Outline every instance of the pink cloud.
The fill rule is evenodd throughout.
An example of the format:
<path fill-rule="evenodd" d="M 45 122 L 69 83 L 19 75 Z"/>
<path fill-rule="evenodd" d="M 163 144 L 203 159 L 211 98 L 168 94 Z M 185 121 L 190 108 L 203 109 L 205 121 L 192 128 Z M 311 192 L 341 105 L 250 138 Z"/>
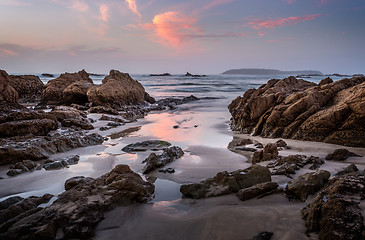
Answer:
<path fill-rule="evenodd" d="M 160 39 L 162 43 L 175 47 L 178 47 L 182 45 L 188 37 L 189 35 L 199 33 L 200 29 L 195 26 L 197 21 L 197 19 L 191 17 L 185 16 L 178 12 L 172 12 L 166 12 L 155 16 L 151 24 L 145 24 L 143 28 L 150 29 L 154 29 L 155 33 Z"/>
<path fill-rule="evenodd" d="M 135 14 L 140 17 L 141 17 L 141 13 L 138 11 L 137 7 L 136 0 L 125 0 L 128 4 L 129 9 Z"/>
<path fill-rule="evenodd" d="M 18 56 L 19 54 L 12 50 L 4 48 L 0 48 L 0 56 Z"/>
<path fill-rule="evenodd" d="M 214 0 L 210 2 L 203 7 L 203 9 L 207 10 L 208 9 L 224 4 L 230 3 L 234 1 L 235 0 Z"/>
<path fill-rule="evenodd" d="M 306 21 L 313 20 L 323 15 L 321 14 L 314 14 L 312 15 L 311 15 L 295 17 L 282 18 L 265 20 L 257 20 L 249 22 L 248 25 L 255 29 L 263 29 L 274 28 L 282 26 L 297 24 L 297 23 Z"/>
<path fill-rule="evenodd" d="M 109 16 L 109 7 L 107 5 L 103 4 L 102 5 L 101 4 L 99 8 L 100 14 L 101 21 L 102 19 L 104 22 L 108 22 Z"/>
<path fill-rule="evenodd" d="M 68 8 L 70 8 L 77 11 L 86 12 L 89 8 L 88 4 L 86 2 L 77 0 L 73 0 L 71 6 Z"/>

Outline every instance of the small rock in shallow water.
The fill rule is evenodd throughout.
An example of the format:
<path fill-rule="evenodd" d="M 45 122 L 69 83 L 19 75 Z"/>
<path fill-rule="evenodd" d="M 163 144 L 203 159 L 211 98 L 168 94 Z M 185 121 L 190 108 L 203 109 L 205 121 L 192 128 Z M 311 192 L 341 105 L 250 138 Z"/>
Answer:
<path fill-rule="evenodd" d="M 347 158 L 352 157 L 362 157 L 354 153 L 349 151 L 346 149 L 336 149 L 333 153 L 327 154 L 326 159 L 326 160 L 339 161 L 345 161 Z"/>
<path fill-rule="evenodd" d="M 166 168 L 168 169 L 163 169 L 159 170 L 159 172 L 166 173 L 170 173 L 170 174 L 175 172 L 175 169 L 171 168 Z"/>
<path fill-rule="evenodd" d="M 144 175 L 150 172 L 156 168 L 158 168 L 162 167 L 171 162 L 183 156 L 184 154 L 183 150 L 179 147 L 174 146 L 166 149 L 164 151 L 161 155 L 156 155 L 155 153 L 151 153 L 147 159 L 142 162 L 146 162 L 146 164 L 142 171 Z M 175 170 L 172 169 L 174 173 Z"/>
<path fill-rule="evenodd" d="M 129 153 L 144 151 L 150 150 L 154 151 L 163 150 L 167 148 L 172 144 L 170 143 L 165 141 L 159 140 L 149 140 L 147 141 L 139 142 L 131 144 L 128 145 L 123 148 L 122 151 Z"/>

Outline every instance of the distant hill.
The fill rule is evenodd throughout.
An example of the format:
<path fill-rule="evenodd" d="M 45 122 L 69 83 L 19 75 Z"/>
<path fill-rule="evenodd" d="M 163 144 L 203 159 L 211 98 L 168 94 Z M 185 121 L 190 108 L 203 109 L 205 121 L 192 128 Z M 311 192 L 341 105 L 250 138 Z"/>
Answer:
<path fill-rule="evenodd" d="M 257 75 L 323 75 L 323 73 L 319 71 L 310 70 L 294 71 L 283 71 L 272 69 L 254 69 L 245 68 L 241 69 L 232 69 L 224 72 L 221 74 L 238 74 Z"/>

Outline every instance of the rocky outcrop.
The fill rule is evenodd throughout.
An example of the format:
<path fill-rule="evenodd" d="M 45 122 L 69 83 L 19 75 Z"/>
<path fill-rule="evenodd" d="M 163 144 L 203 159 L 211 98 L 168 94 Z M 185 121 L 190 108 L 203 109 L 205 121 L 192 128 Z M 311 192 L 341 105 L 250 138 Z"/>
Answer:
<path fill-rule="evenodd" d="M 151 153 L 148 158 L 142 162 L 147 164 L 145 166 L 142 171 L 144 175 L 152 171 L 157 168 L 160 168 L 177 159 L 183 156 L 184 154 L 183 150 L 179 147 L 174 146 L 168 148 L 164 150 L 162 154 L 158 155 L 154 154 L 156 153 Z"/>
<path fill-rule="evenodd" d="M 131 171 L 127 165 L 118 165 L 110 172 L 96 179 L 81 177 L 75 177 L 70 179 L 65 182 L 65 190 L 52 205 L 23 216 L 15 213 L 10 217 L 13 219 L 4 218 L 8 221 L 1 225 L 0 230 L 0 239 L 16 240 L 51 239 L 92 239 L 94 227 L 102 220 L 105 212 L 119 205 L 127 205 L 138 202 L 144 202 L 150 199 L 154 191 L 154 185 L 144 181 L 138 174 Z"/>
<path fill-rule="evenodd" d="M 245 201 L 273 191 L 277 189 L 279 185 L 277 183 L 273 182 L 268 182 L 264 183 L 256 184 L 251 187 L 245 188 L 238 191 L 237 196 L 241 201 Z"/>
<path fill-rule="evenodd" d="M 278 157 L 278 153 L 277 144 L 275 143 L 268 143 L 263 149 L 262 151 L 260 150 L 255 151 L 252 158 L 252 164 L 255 164 L 264 161 L 268 161 L 274 159 L 275 159 Z"/>
<path fill-rule="evenodd" d="M 225 171 L 223 172 L 219 172 L 215 177 L 207 179 L 199 183 L 185 184 L 181 186 L 180 191 L 183 195 L 185 197 L 197 199 L 202 198 L 219 196 L 232 193 L 237 193 L 241 189 L 253 186 L 253 185 L 266 182 L 271 182 L 271 174 L 269 169 L 265 167 L 259 165 L 255 165 L 251 167 L 243 170 L 239 170 L 229 173 Z"/>
<path fill-rule="evenodd" d="M 38 76 L 32 75 L 10 75 L 9 78 L 9 84 L 16 90 L 19 95 L 19 101 L 24 102 L 28 101 L 29 102 L 37 101 L 41 99 L 40 98 L 41 94 L 44 89 L 44 85 L 43 83 Z"/>
<path fill-rule="evenodd" d="M 103 143 L 104 139 L 101 135 L 95 133 L 91 134 L 86 134 L 82 132 L 72 131 L 71 130 L 60 133 L 49 134 L 45 136 L 34 137 L 30 139 L 26 137 L 22 138 L 21 137 L 15 138 L 4 139 L 0 140 L 0 165 L 9 164 L 15 163 L 24 160 L 36 160 L 45 159 L 49 156 L 56 153 L 68 151 L 75 148 L 96 145 Z"/>
<path fill-rule="evenodd" d="M 63 90 L 62 94 L 63 98 L 63 102 L 66 104 L 84 104 L 88 102 L 87 92 L 90 87 L 94 86 L 94 85 L 92 81 L 86 80 L 81 80 L 83 81 L 78 81 L 73 83 L 69 85 Z"/>
<path fill-rule="evenodd" d="M 86 99 L 82 95 L 83 92 L 85 92 L 85 87 L 94 84 L 90 78 L 88 73 L 84 70 L 74 73 L 67 73 L 61 74 L 58 78 L 51 80 L 46 84 L 41 96 L 42 102 L 52 104 L 65 103 L 66 101 L 70 102 L 71 99 L 82 100 Z M 84 103 L 79 101 L 78 101 L 74 103 Z M 68 87 L 73 84 L 75 84 L 69 88 Z M 64 94 L 65 89 L 66 93 Z"/>
<path fill-rule="evenodd" d="M 16 103 L 19 97 L 18 93 L 17 92 L 10 84 L 10 80 L 9 76 L 6 71 L 2 70 L 0 70 L 0 104 L 1 102 L 12 103 Z"/>
<path fill-rule="evenodd" d="M 337 149 L 332 153 L 330 153 L 326 155 L 326 160 L 339 161 L 345 161 L 347 158 L 352 157 L 362 157 L 354 153 L 349 151 L 346 149 Z"/>
<path fill-rule="evenodd" d="M 58 106 L 53 108 L 53 110 L 48 114 L 54 115 L 64 128 L 65 127 L 72 127 L 77 129 L 81 129 L 88 130 L 94 129 L 93 125 L 90 123 L 85 112 L 76 109 L 72 107 L 62 106 Z"/>
<path fill-rule="evenodd" d="M 144 151 L 151 150 L 153 151 L 164 150 L 171 146 L 171 143 L 165 141 L 159 140 L 146 140 L 148 141 L 139 142 L 131 144 L 126 145 L 122 150 L 123 151 L 129 153 L 139 152 Z"/>
<path fill-rule="evenodd" d="M 14 111 L 4 115 L 0 115 L 0 138 L 3 137 L 22 136 L 30 134 L 37 135 L 47 135 L 50 131 L 58 128 L 58 124 L 56 118 L 50 114 L 42 112 L 32 111 L 25 109 L 22 111 Z"/>
<path fill-rule="evenodd" d="M 297 155 L 282 156 L 278 156 L 276 160 L 276 161 L 273 162 L 268 164 L 268 166 L 271 170 L 272 167 L 272 175 L 284 175 L 290 178 L 291 178 L 290 174 L 295 174 L 295 171 L 300 169 L 309 164 L 310 164 L 309 169 L 314 170 L 319 168 L 325 161 L 322 159 L 318 157 L 312 156 L 308 157 L 304 155 L 303 155 L 295 154 Z"/>
<path fill-rule="evenodd" d="M 339 176 L 349 174 L 349 173 L 353 173 L 359 171 L 359 170 L 355 164 L 351 164 L 345 168 L 334 175 Z"/>
<path fill-rule="evenodd" d="M 96 107 L 92 107 L 89 109 L 88 110 L 89 113 L 101 113 L 113 115 L 119 115 L 119 112 L 118 111 L 114 109 L 109 107 L 99 106 L 94 106 Z"/>
<path fill-rule="evenodd" d="M 320 85 L 291 77 L 280 80 L 274 79 L 269 81 L 258 89 L 250 89 L 241 97 L 236 98 L 229 106 L 232 117 L 232 121 L 231 126 L 233 130 L 271 138 L 282 138 L 324 142 L 352 146 L 365 147 L 365 77 L 357 77 L 324 84 Z"/>
<path fill-rule="evenodd" d="M 307 198 L 309 194 L 310 195 L 314 194 L 319 190 L 326 184 L 328 180 L 331 175 L 330 172 L 323 170 L 318 170 L 315 172 L 307 173 L 298 177 L 295 179 L 289 182 L 286 187 L 286 193 L 289 199 L 290 198 L 295 198 L 300 200 L 304 202 Z"/>
<path fill-rule="evenodd" d="M 112 108 L 119 109 L 125 105 L 142 104 L 146 102 L 154 103 L 154 99 L 146 92 L 144 88 L 139 82 L 132 79 L 128 73 L 122 73 L 116 70 L 111 70 L 109 75 L 104 78 L 101 86 L 95 86 L 91 88 L 87 91 L 87 96 L 90 102 L 94 104 Z"/>
<path fill-rule="evenodd" d="M 24 173 L 29 172 L 35 170 L 39 170 L 41 169 L 41 165 L 33 161 L 29 160 L 24 160 L 22 161 L 17 163 L 11 166 L 10 165 L 10 169 L 7 173 L 8 176 L 15 176 Z"/>
<path fill-rule="evenodd" d="M 302 216 L 305 221 L 305 224 L 309 232 L 315 232 L 319 233 L 319 239 L 323 240 L 328 239 L 363 239 L 364 224 L 363 221 L 362 210 L 359 204 L 363 201 L 365 194 L 365 174 L 363 171 L 332 178 L 323 190 L 316 195 L 313 202 L 306 207 L 302 209 Z"/>

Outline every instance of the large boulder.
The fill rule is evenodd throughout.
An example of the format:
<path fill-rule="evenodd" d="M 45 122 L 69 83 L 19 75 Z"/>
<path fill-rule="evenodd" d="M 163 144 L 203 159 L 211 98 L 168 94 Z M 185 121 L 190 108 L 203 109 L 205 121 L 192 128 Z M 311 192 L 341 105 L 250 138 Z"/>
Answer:
<path fill-rule="evenodd" d="M 292 77 L 280 80 L 274 79 L 263 85 L 258 89 L 249 89 L 244 95 L 233 100 L 229 107 L 232 117 L 232 129 L 238 131 L 271 138 L 283 138 L 325 142 L 350 146 L 365 147 L 365 77 L 356 77 L 349 79 L 346 78 L 335 82 L 326 81 L 326 84 L 322 84 L 318 85 L 314 83 Z"/>
<path fill-rule="evenodd" d="M 62 94 L 63 95 L 63 99 L 66 104 L 84 104 L 88 102 L 87 92 L 89 88 L 90 88 L 95 85 L 92 82 L 83 80 L 84 81 L 78 81 L 71 84 L 67 87 L 64 90 Z"/>
<path fill-rule="evenodd" d="M 326 160 L 339 161 L 344 161 L 350 157 L 362 157 L 354 153 L 349 151 L 346 149 L 337 149 L 333 151 L 335 152 L 330 153 L 326 155 Z"/>
<path fill-rule="evenodd" d="M 318 193 L 311 204 L 302 209 L 302 216 L 305 221 L 305 224 L 309 232 L 315 232 L 319 233 L 319 239 L 323 240 L 328 239 L 363 239 L 364 224 L 363 221 L 362 208 L 359 203 L 363 204 L 365 193 L 365 174 L 363 171 L 332 178 L 324 189 Z"/>
<path fill-rule="evenodd" d="M 154 185 L 143 180 L 140 175 L 134 172 L 126 165 L 117 165 L 112 171 L 98 178 L 73 177 L 65 182 L 65 191 L 59 195 L 57 200 L 50 206 L 43 208 L 39 208 L 35 211 L 24 214 L 24 211 L 16 212 L 3 220 L 0 226 L 0 239 L 16 240 L 55 239 L 92 239 L 95 226 L 103 219 L 104 213 L 110 210 L 116 206 L 145 202 L 153 197 L 154 189 Z M 12 208 L 11 205 L 7 209 Z"/>
<path fill-rule="evenodd" d="M 42 102 L 54 104 L 58 103 L 62 103 L 69 102 L 74 98 L 78 101 L 74 103 L 80 103 L 78 100 L 86 98 L 79 95 L 85 92 L 85 86 L 91 86 L 93 83 L 88 74 L 85 70 L 83 70 L 76 73 L 67 73 L 61 74 L 58 78 L 51 80 L 46 84 L 45 88 L 42 93 Z M 76 83 L 69 88 L 70 85 Z M 66 93 L 64 94 L 65 89 Z"/>
<path fill-rule="evenodd" d="M 94 104 L 118 109 L 125 105 L 141 104 L 146 102 L 154 102 L 154 99 L 148 95 L 143 86 L 137 81 L 132 79 L 128 73 L 122 73 L 116 70 L 111 70 L 109 75 L 104 78 L 101 86 L 95 86 L 91 88 L 87 91 L 87 96 L 90 102 Z"/>
<path fill-rule="evenodd" d="M 19 95 L 20 101 L 34 101 L 39 100 L 42 92 L 43 91 L 45 86 L 38 76 L 32 75 L 10 75 L 9 78 L 9 84 L 17 91 Z"/>
<path fill-rule="evenodd" d="M 251 167 L 243 170 L 239 170 L 229 173 L 225 171 L 217 173 L 215 177 L 207 179 L 199 183 L 185 184 L 181 186 L 180 191 L 184 197 L 192 198 L 196 199 L 210 197 L 219 196 L 232 193 L 237 193 L 241 189 L 253 186 L 253 185 L 266 182 L 271 182 L 271 174 L 269 168 L 258 165 L 255 165 Z"/>
<path fill-rule="evenodd" d="M 16 103 L 19 97 L 19 96 L 17 92 L 10 84 L 10 80 L 9 76 L 6 71 L 2 70 L 0 70 L 0 102 L 12 103 Z"/>
<path fill-rule="evenodd" d="M 331 176 L 330 172 L 323 170 L 318 170 L 315 172 L 307 173 L 298 177 L 295 179 L 289 182 L 286 187 L 286 193 L 289 198 L 295 198 L 302 201 L 305 201 L 309 195 L 313 194 L 320 190 L 327 182 L 330 176 Z"/>
<path fill-rule="evenodd" d="M 238 191 L 237 196 L 241 201 L 245 201 L 273 191 L 277 190 L 278 186 L 279 186 L 277 183 L 273 182 L 267 182 L 263 183 L 257 184 L 247 188 L 242 189 Z"/>

